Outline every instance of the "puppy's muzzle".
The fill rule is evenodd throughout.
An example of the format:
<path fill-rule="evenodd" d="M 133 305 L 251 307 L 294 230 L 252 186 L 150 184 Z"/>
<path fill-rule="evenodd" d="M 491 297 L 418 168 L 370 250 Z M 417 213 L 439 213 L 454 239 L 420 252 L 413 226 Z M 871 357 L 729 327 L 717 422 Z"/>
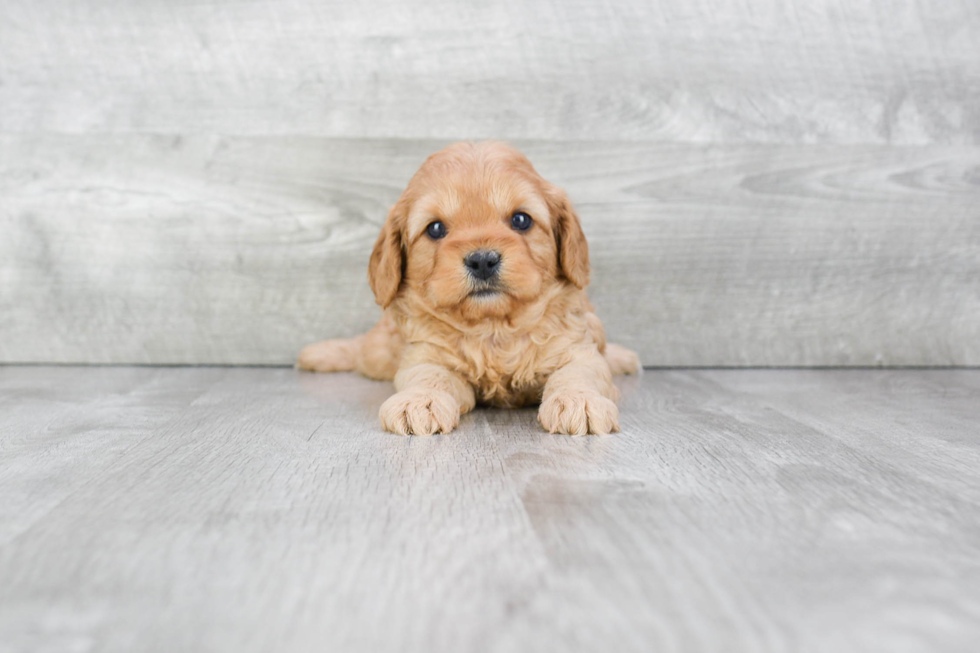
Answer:
<path fill-rule="evenodd" d="M 487 282 L 498 275 L 500 267 L 501 256 L 499 252 L 491 250 L 477 250 L 467 255 L 463 260 L 465 266 L 469 275 L 476 279 Z"/>

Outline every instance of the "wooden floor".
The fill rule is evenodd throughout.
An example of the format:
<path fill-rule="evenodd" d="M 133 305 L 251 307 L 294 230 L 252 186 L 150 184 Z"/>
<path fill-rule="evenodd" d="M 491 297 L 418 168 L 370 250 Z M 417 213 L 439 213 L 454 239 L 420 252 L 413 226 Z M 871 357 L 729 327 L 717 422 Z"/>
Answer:
<path fill-rule="evenodd" d="M 975 651 L 980 637 L 980 370 L 776 370 L 654 371 L 622 380 L 622 434 L 605 437 L 560 437 L 541 433 L 532 410 L 481 410 L 464 417 L 457 433 L 429 438 L 402 438 L 380 432 L 375 413 L 391 387 L 350 375 L 316 376 L 280 368 L 0 367 L 0 652 L 67 651 L 399 651 Z"/>

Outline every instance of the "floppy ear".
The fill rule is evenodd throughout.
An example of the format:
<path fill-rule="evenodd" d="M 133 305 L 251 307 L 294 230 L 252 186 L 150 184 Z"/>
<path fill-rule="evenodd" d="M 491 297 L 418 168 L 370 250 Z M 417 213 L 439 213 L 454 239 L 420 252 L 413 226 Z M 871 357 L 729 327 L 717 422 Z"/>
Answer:
<path fill-rule="evenodd" d="M 377 303 L 385 308 L 392 302 L 398 291 L 403 275 L 403 258 L 400 228 L 395 224 L 401 202 L 392 208 L 379 236 L 376 241 L 370 258 L 368 276 L 370 285 L 375 295 Z"/>
<path fill-rule="evenodd" d="M 552 186 L 547 193 L 548 202 L 554 222 L 553 227 L 558 250 L 558 260 L 560 271 L 578 288 L 583 289 L 588 285 L 590 272 L 588 246 L 577 215 L 564 191 L 558 187 Z"/>

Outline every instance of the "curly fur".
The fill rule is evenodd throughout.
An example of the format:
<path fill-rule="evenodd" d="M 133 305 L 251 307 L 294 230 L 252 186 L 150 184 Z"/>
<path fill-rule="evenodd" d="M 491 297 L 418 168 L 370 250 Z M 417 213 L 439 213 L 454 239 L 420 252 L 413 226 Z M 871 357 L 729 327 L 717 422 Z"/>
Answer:
<path fill-rule="evenodd" d="M 540 403 L 539 421 L 550 433 L 601 434 L 618 431 L 617 391 L 611 375 L 639 371 L 636 353 L 606 342 L 603 327 L 584 291 L 589 279 L 588 247 L 575 211 L 564 192 L 541 178 L 522 154 L 503 143 L 457 143 L 428 158 L 392 209 L 376 242 L 369 263 L 369 282 L 385 314 L 373 329 L 359 338 L 318 342 L 302 349 L 297 366 L 314 371 L 356 370 L 372 378 L 394 380 L 397 392 L 380 407 L 382 426 L 395 433 L 425 435 L 453 430 L 460 416 L 479 404 L 512 407 Z M 499 292 L 488 297 L 473 295 L 478 283 L 466 271 L 462 258 L 479 248 L 500 252 Z M 510 217 L 518 210 L 531 214 L 535 224 L 525 233 L 510 228 Z M 425 227 L 435 219 L 445 223 L 449 235 L 436 241 L 425 235 Z"/>

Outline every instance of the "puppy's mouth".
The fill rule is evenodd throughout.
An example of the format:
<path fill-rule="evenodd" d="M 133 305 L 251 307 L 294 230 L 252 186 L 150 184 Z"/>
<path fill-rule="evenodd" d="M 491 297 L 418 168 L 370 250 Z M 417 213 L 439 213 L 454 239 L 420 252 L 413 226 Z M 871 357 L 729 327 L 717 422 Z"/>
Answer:
<path fill-rule="evenodd" d="M 495 285 L 493 286 L 484 286 L 473 290 L 466 295 L 471 298 L 488 299 L 498 297 L 504 294 L 503 289 Z"/>

